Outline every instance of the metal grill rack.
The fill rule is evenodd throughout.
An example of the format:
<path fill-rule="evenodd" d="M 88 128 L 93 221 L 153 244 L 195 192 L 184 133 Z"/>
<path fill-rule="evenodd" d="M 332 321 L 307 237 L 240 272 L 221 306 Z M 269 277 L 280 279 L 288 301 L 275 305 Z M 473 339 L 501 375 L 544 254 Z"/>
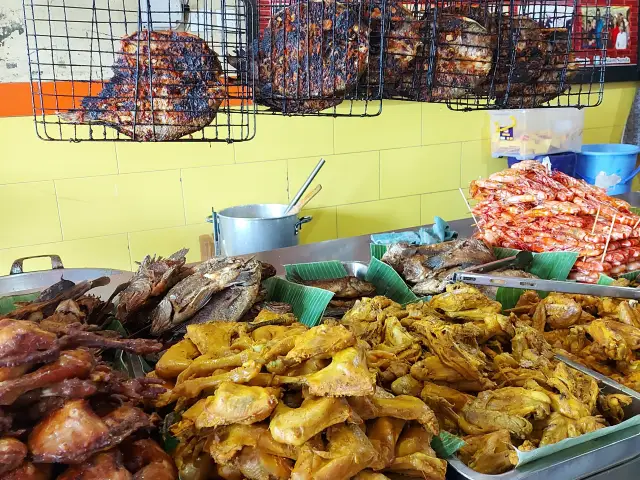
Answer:
<path fill-rule="evenodd" d="M 437 0 L 433 2 L 418 0 L 408 3 L 395 0 L 395 4 L 387 3 L 390 25 L 387 29 L 385 55 L 384 98 L 444 103 L 454 110 L 486 110 L 511 108 L 582 107 L 597 106 L 602 100 L 608 33 L 609 0 L 503 0 L 478 1 L 464 0 Z"/>
<path fill-rule="evenodd" d="M 252 82 L 247 70 L 227 60 L 233 51 L 247 50 L 254 22 L 250 17 L 254 12 L 243 0 L 23 0 L 35 123 L 38 136 L 45 140 L 98 141 L 245 141 L 255 136 L 255 107 Z"/>
<path fill-rule="evenodd" d="M 343 116 L 362 117 L 379 115 L 382 110 L 382 46 L 386 24 L 384 20 L 386 0 L 258 0 L 258 34 L 247 53 L 239 56 L 253 67 L 249 68 L 255 82 L 258 113 L 309 116 Z"/>

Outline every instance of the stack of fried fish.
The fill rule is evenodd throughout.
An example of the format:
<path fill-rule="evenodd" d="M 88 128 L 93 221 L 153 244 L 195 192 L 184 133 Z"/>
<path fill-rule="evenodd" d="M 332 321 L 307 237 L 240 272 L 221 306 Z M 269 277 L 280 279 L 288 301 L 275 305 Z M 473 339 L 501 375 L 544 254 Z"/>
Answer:
<path fill-rule="evenodd" d="M 186 323 L 205 323 L 211 321 L 236 321 L 251 318 L 252 308 L 259 307 L 275 308 L 286 313 L 291 308 L 286 305 L 265 304 L 266 290 L 260 282 L 276 274 L 272 265 L 262 263 L 254 259 L 217 257 L 193 266 L 185 266 L 188 249 L 183 249 L 166 258 L 146 255 L 131 281 L 123 286 L 118 298 L 117 317 L 130 332 L 150 332 L 153 336 L 168 335 L 184 335 Z"/>
<path fill-rule="evenodd" d="M 97 326 L 88 321 L 97 316 L 102 306 L 101 300 L 86 294 L 92 287 L 105 284 L 109 279 L 99 279 L 92 282 L 64 283 L 46 291 L 38 300 L 23 306 L 0 319 L 0 477 L 6 480 L 51 479 L 69 480 L 83 478 L 147 478 L 157 472 L 164 472 L 161 479 L 174 480 L 177 474 L 172 460 L 146 433 L 154 424 L 154 416 L 146 414 L 140 407 L 145 400 L 154 398 L 164 391 L 157 379 L 131 379 L 110 367 L 97 353 L 103 349 L 115 348 L 138 354 L 148 354 L 160 351 L 163 345 L 153 340 L 119 338 L 115 332 L 97 331 Z"/>
<path fill-rule="evenodd" d="M 459 455 L 466 464 L 483 473 L 503 473 L 518 463 L 514 447 L 528 451 L 620 422 L 631 397 L 600 394 L 596 380 L 554 359 L 554 351 L 529 318 L 501 315 L 501 305 L 470 286 L 456 284 L 427 302 L 420 302 L 403 307 L 384 297 L 363 298 L 340 320 L 326 319 L 321 325 L 308 329 L 290 315 L 280 316 L 263 311 L 253 323 L 220 323 L 188 326 L 186 339 L 175 345 L 159 360 L 154 375 L 167 381 L 170 390 L 156 401 L 159 408 L 171 406 L 177 419 L 170 430 L 180 441 L 174 455 L 179 469 L 185 473 L 201 468 L 226 478 L 320 479 L 379 478 L 399 473 L 415 478 L 443 479 L 447 463 L 437 458 L 429 446 L 432 436 L 443 430 L 464 436 L 466 444 Z"/>

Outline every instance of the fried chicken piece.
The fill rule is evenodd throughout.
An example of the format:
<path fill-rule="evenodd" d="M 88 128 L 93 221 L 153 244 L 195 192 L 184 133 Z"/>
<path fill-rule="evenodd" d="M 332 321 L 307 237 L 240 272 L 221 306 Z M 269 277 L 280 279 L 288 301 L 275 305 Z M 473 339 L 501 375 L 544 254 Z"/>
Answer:
<path fill-rule="evenodd" d="M 35 464 L 30 462 L 26 462 L 17 468 L 7 473 L 3 476 L 3 480 L 50 480 L 52 477 L 52 465 L 48 464 Z"/>
<path fill-rule="evenodd" d="M 436 457 L 435 453 L 430 446 L 431 436 L 422 426 L 407 426 L 401 435 L 396 445 L 395 458 L 391 465 L 385 470 L 387 471 L 417 477 L 429 480 L 444 480 L 447 466 L 447 462 Z"/>
<path fill-rule="evenodd" d="M 396 317 L 387 317 L 384 322 L 384 341 L 375 347 L 377 349 L 390 351 L 396 353 L 398 353 L 412 346 L 417 342 L 416 338 L 412 336 Z"/>
<path fill-rule="evenodd" d="M 217 464 L 224 464 L 229 462 L 245 447 L 257 447 L 259 438 L 262 434 L 268 431 L 268 426 L 264 424 L 253 424 L 249 425 L 237 424 L 230 425 L 216 428 L 209 438 L 205 447 Z"/>
<path fill-rule="evenodd" d="M 94 455 L 82 464 L 70 466 L 56 480 L 131 480 L 135 477 L 124 467 L 121 451 L 115 449 L 104 452 L 98 453 Z"/>
<path fill-rule="evenodd" d="M 260 353 L 253 350 L 243 350 L 237 353 L 231 353 L 225 356 L 211 356 L 208 354 L 197 357 L 183 372 L 178 375 L 176 383 L 178 385 L 197 378 L 204 378 L 213 374 L 217 371 L 222 370 L 237 368 L 249 362 L 255 363 L 260 357 Z"/>
<path fill-rule="evenodd" d="M 519 387 L 505 387 L 497 390 L 480 392 L 469 408 L 481 410 L 503 411 L 516 416 L 526 417 L 530 415 L 535 419 L 543 418 L 549 415 L 551 410 L 551 400 L 548 395 L 543 392 Z"/>
<path fill-rule="evenodd" d="M 455 370 L 447 366 L 435 355 L 424 357 L 421 361 L 415 363 L 410 370 L 411 376 L 420 381 L 430 381 L 436 383 L 445 383 L 453 388 L 460 391 L 471 392 L 478 392 L 496 387 L 495 383 L 486 377 L 482 377 L 472 380 L 467 380 Z"/>
<path fill-rule="evenodd" d="M 624 408 L 631 405 L 633 399 L 630 396 L 622 394 L 600 394 L 598 398 L 598 409 L 611 424 L 617 424 L 623 421 L 624 417 Z"/>
<path fill-rule="evenodd" d="M 547 382 L 549 386 L 557 390 L 559 394 L 551 392 L 548 394 L 551 399 L 553 409 L 571 418 L 578 420 L 578 419 L 592 415 L 595 409 L 599 393 L 599 388 L 595 379 L 567 366 L 560 361 L 556 366 L 553 376 L 549 378 Z"/>
<path fill-rule="evenodd" d="M 413 420 L 417 421 L 435 435 L 439 434 L 439 426 L 435 414 L 423 401 L 418 398 L 404 395 L 394 396 L 391 394 L 387 394 L 388 396 L 382 397 L 377 395 L 365 397 L 353 397 L 349 398 L 349 403 L 362 420 L 368 420 L 379 417 L 390 417 L 408 421 Z"/>
<path fill-rule="evenodd" d="M 92 410 L 86 400 L 72 400 L 65 403 L 62 408 L 51 413 L 33 429 L 29 437 L 28 445 L 35 462 L 79 464 L 84 462 L 96 452 L 118 445 L 133 432 L 151 425 L 149 417 L 139 409 L 128 405 L 124 405 L 101 418 Z"/>
<path fill-rule="evenodd" d="M 510 432 L 505 429 L 482 435 L 464 436 L 465 444 L 457 453 L 459 459 L 467 466 L 480 473 L 494 475 L 500 474 L 513 469 L 518 462 L 517 454 L 511 443 Z"/>
<path fill-rule="evenodd" d="M 375 458 L 376 450 L 360 427 L 356 425 L 341 424 L 330 427 L 327 431 L 328 448 L 326 452 L 312 451 L 301 455 L 295 465 L 291 478 L 295 479 L 332 480 L 348 480 L 362 470 L 368 467 Z"/>
<path fill-rule="evenodd" d="M 233 339 L 237 337 L 247 326 L 237 322 L 212 322 L 210 323 L 191 324 L 186 327 L 187 332 L 184 338 L 191 341 L 199 352 L 204 355 L 214 356 L 229 349 Z"/>
<path fill-rule="evenodd" d="M 375 378 L 368 370 L 365 351 L 362 346 L 345 348 L 334 355 L 331 364 L 320 371 L 301 377 L 291 377 L 308 387 L 310 395 L 319 396 L 356 396 L 369 395 L 373 393 L 375 384 Z"/>
<path fill-rule="evenodd" d="M 419 397 L 423 387 L 423 382 L 417 380 L 411 375 L 405 375 L 400 377 L 393 381 L 391 385 L 391 391 L 396 395 L 407 395 Z"/>
<path fill-rule="evenodd" d="M 537 305 L 533 317 L 533 327 L 540 332 L 544 332 L 545 326 L 548 324 L 552 329 L 563 328 L 568 328 L 574 325 L 581 319 L 582 313 L 582 308 L 580 304 L 571 298 L 561 294 L 551 293 Z"/>
<path fill-rule="evenodd" d="M 637 307 L 638 306 L 632 307 L 629 301 L 622 301 L 618 306 L 617 311 L 616 311 L 618 320 L 623 323 L 632 326 L 636 328 L 640 328 L 640 313 Z"/>
<path fill-rule="evenodd" d="M 263 451 L 259 448 L 247 447 L 242 449 L 236 460 L 235 464 L 247 480 L 287 480 L 290 478 L 293 462 L 286 458 L 275 456 Z"/>
<path fill-rule="evenodd" d="M 300 446 L 319 433 L 331 426 L 349 420 L 353 415 L 351 408 L 345 399 L 333 397 L 307 397 L 297 409 L 290 408 L 281 403 L 277 406 L 270 422 L 269 429 L 274 440 L 284 444 Z"/>
<path fill-rule="evenodd" d="M 235 423 L 248 424 L 259 422 L 267 418 L 278 404 L 279 391 L 276 389 L 239 385 L 229 382 L 223 382 L 217 389 L 214 395 L 207 398 L 202 412 L 196 420 L 195 424 L 198 429 L 227 425 Z"/>
<path fill-rule="evenodd" d="M 429 303 L 432 308 L 443 312 L 447 317 L 468 320 L 482 320 L 485 314 L 500 313 L 502 309 L 501 303 L 491 300 L 476 288 L 468 285 L 458 283 L 453 285 L 447 285 L 445 293 L 433 296 Z"/>
<path fill-rule="evenodd" d="M 356 480 L 391 480 L 387 476 L 381 473 L 370 470 L 363 470 L 357 474 L 353 479 Z"/>
<path fill-rule="evenodd" d="M 301 363 L 313 357 L 330 358 L 340 351 L 355 345 L 356 339 L 354 335 L 342 325 L 336 325 L 332 326 L 324 325 L 318 325 L 297 336 L 294 348 L 288 352 L 285 358 L 286 362 L 292 365 Z"/>
<path fill-rule="evenodd" d="M 178 472 L 173 460 L 156 442 L 150 439 L 140 439 L 123 445 L 122 450 L 124 453 L 124 463 L 127 469 L 134 474 L 134 480 L 178 480 Z"/>
<path fill-rule="evenodd" d="M 22 464 L 26 457 L 28 452 L 26 445 L 17 439 L 9 437 L 2 437 L 0 440 L 0 475 L 4 474 L 19 467 Z"/>
<path fill-rule="evenodd" d="M 383 322 L 385 318 L 392 316 L 399 318 L 406 316 L 401 306 L 388 298 L 383 296 L 377 296 L 372 298 L 364 298 L 357 301 L 353 308 L 348 311 L 342 318 L 341 323 L 353 332 L 356 337 L 372 345 L 377 345 L 383 342 L 384 323 Z"/>
<path fill-rule="evenodd" d="M 0 322 L 0 367 L 16 367 L 24 364 L 51 361 L 58 357 L 59 349 L 57 343 L 57 337 L 54 333 L 48 332 L 38 327 L 36 323 L 25 321 L 20 321 L 8 319 L 2 319 Z"/>
<path fill-rule="evenodd" d="M 427 344 L 431 352 L 438 356 L 441 362 L 455 371 L 465 380 L 476 380 L 484 376 L 484 373 L 487 368 L 486 356 L 482 353 L 474 339 L 468 338 L 460 338 L 455 335 L 456 326 L 433 324 L 430 328 L 426 328 L 420 332 Z"/>
<path fill-rule="evenodd" d="M 168 396 L 157 402 L 156 406 L 164 406 L 176 400 L 196 398 L 203 392 L 214 389 L 223 383 L 228 382 L 239 383 L 246 383 L 255 377 L 261 371 L 261 366 L 254 361 L 250 361 L 228 372 L 201 378 L 194 378 L 183 382 L 175 386 Z"/>
<path fill-rule="evenodd" d="M 447 401 L 455 411 L 460 411 L 469 403 L 475 399 L 472 396 L 461 392 L 449 387 L 435 384 L 430 382 L 425 382 L 423 388 L 419 394 L 420 397 L 427 403 L 427 399 L 435 397 L 441 398 Z"/>
<path fill-rule="evenodd" d="M 192 341 L 188 339 L 184 339 L 172 346 L 161 356 L 155 367 L 155 371 L 159 377 L 168 380 L 172 380 L 178 377 L 179 374 L 186 370 L 196 357 L 200 356 L 200 352 Z"/>
<path fill-rule="evenodd" d="M 606 427 L 603 417 L 586 417 L 576 420 L 567 417 L 558 412 L 553 412 L 546 421 L 546 426 L 543 431 L 539 446 L 541 447 L 556 443 L 567 438 L 572 438 L 602 428 Z"/>
<path fill-rule="evenodd" d="M 39 389 L 66 379 L 75 378 L 86 378 L 95 366 L 95 358 L 89 351 L 81 349 L 73 350 L 63 351 L 55 362 L 44 366 L 33 372 L 22 376 L 18 378 L 0 383 L 0 405 L 11 405 L 22 395 L 32 390 Z"/>
<path fill-rule="evenodd" d="M 367 430 L 367 435 L 370 441 L 377 453 L 377 455 L 370 465 L 373 470 L 381 470 L 391 465 L 395 457 L 395 447 L 405 424 L 404 420 L 388 417 L 381 417 L 372 421 Z"/>
<path fill-rule="evenodd" d="M 533 430 L 531 423 L 524 417 L 531 416 L 536 419 L 540 419 L 549 415 L 551 408 L 551 400 L 548 395 L 540 391 L 518 387 L 505 387 L 497 390 L 481 392 L 474 401 L 464 407 L 462 413 L 460 427 L 467 433 L 473 435 L 489 433 L 502 429 L 507 429 L 515 436 L 523 438 Z"/>
<path fill-rule="evenodd" d="M 609 359 L 619 361 L 629 361 L 633 359 L 633 355 L 630 347 L 621 333 L 610 327 L 615 323 L 620 322 L 608 322 L 604 320 L 596 320 L 587 326 L 587 332 L 592 337 L 594 342 L 601 348 L 603 352 Z"/>

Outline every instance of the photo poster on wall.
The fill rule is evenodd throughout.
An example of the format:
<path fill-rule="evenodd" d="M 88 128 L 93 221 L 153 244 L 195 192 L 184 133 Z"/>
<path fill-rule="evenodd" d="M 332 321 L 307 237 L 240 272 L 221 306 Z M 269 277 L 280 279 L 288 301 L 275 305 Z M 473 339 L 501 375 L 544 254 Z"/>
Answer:
<path fill-rule="evenodd" d="M 588 65 L 600 64 L 604 62 L 607 66 L 626 66 L 638 64 L 638 0 L 612 0 L 608 8 L 606 0 L 584 0 L 562 2 L 541 0 L 521 7 L 520 13 L 533 18 L 544 29 L 568 30 L 571 34 L 572 51 L 576 61 Z"/>

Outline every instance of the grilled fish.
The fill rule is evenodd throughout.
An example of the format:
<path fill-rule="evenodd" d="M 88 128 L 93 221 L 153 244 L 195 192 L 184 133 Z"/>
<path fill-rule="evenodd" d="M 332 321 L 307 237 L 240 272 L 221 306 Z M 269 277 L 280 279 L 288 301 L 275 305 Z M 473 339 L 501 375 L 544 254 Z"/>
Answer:
<path fill-rule="evenodd" d="M 369 44 L 369 28 L 362 22 L 357 8 L 348 2 L 343 3 L 330 0 L 312 0 L 286 6 L 272 16 L 260 40 L 255 41 L 248 54 L 240 52 L 240 58 L 229 59 L 231 64 L 250 61 L 251 65 L 247 70 L 256 84 L 256 101 L 274 110 L 289 114 L 314 113 L 337 105 L 356 89 L 360 78 L 368 66 Z"/>
<path fill-rule="evenodd" d="M 393 267 L 412 287 L 412 291 L 418 295 L 428 295 L 442 292 L 448 282 L 448 277 L 453 273 L 472 266 L 481 265 L 496 260 L 492 250 L 486 246 L 483 242 L 476 239 L 461 239 L 432 245 L 415 246 L 404 243 L 391 245 L 383 256 L 382 261 Z"/>
<path fill-rule="evenodd" d="M 206 305 L 214 294 L 233 285 L 248 261 L 238 258 L 220 258 L 216 257 L 197 266 L 194 273 L 177 283 L 150 314 L 151 326 L 151 334 L 157 336 L 177 325 L 181 324 L 192 317 L 202 308 Z"/>
<path fill-rule="evenodd" d="M 145 256 L 133 277 L 124 291 L 120 293 L 116 316 L 122 323 L 126 323 L 127 319 L 133 314 L 148 305 L 152 299 L 162 296 L 179 281 L 186 259 L 188 249 L 181 249 L 173 254 L 168 258 Z"/>
<path fill-rule="evenodd" d="M 255 260 L 251 260 L 244 267 L 234 282 L 234 285 L 227 288 L 213 295 L 210 301 L 188 322 L 189 324 L 200 323 L 206 323 L 214 321 L 239 321 L 255 303 L 260 288 L 261 272 L 261 263 Z"/>
<path fill-rule="evenodd" d="M 375 294 L 376 288 L 373 284 L 353 276 L 345 276 L 347 277 L 325 280 L 311 280 L 307 281 L 299 279 L 293 279 L 298 283 L 307 286 L 319 288 L 333 292 L 336 298 L 349 299 L 358 298 L 364 296 L 371 296 Z"/>
<path fill-rule="evenodd" d="M 213 121 L 219 107 L 226 95 L 226 90 L 220 79 L 223 75 L 222 67 L 215 52 L 198 36 L 186 32 L 142 30 L 122 38 L 120 50 L 116 55 L 112 78 L 105 82 L 103 88 L 97 96 L 88 96 L 83 99 L 80 109 L 58 115 L 65 121 L 75 123 L 87 123 L 107 125 L 136 140 L 143 141 L 166 141 L 175 140 L 202 129 Z"/>

